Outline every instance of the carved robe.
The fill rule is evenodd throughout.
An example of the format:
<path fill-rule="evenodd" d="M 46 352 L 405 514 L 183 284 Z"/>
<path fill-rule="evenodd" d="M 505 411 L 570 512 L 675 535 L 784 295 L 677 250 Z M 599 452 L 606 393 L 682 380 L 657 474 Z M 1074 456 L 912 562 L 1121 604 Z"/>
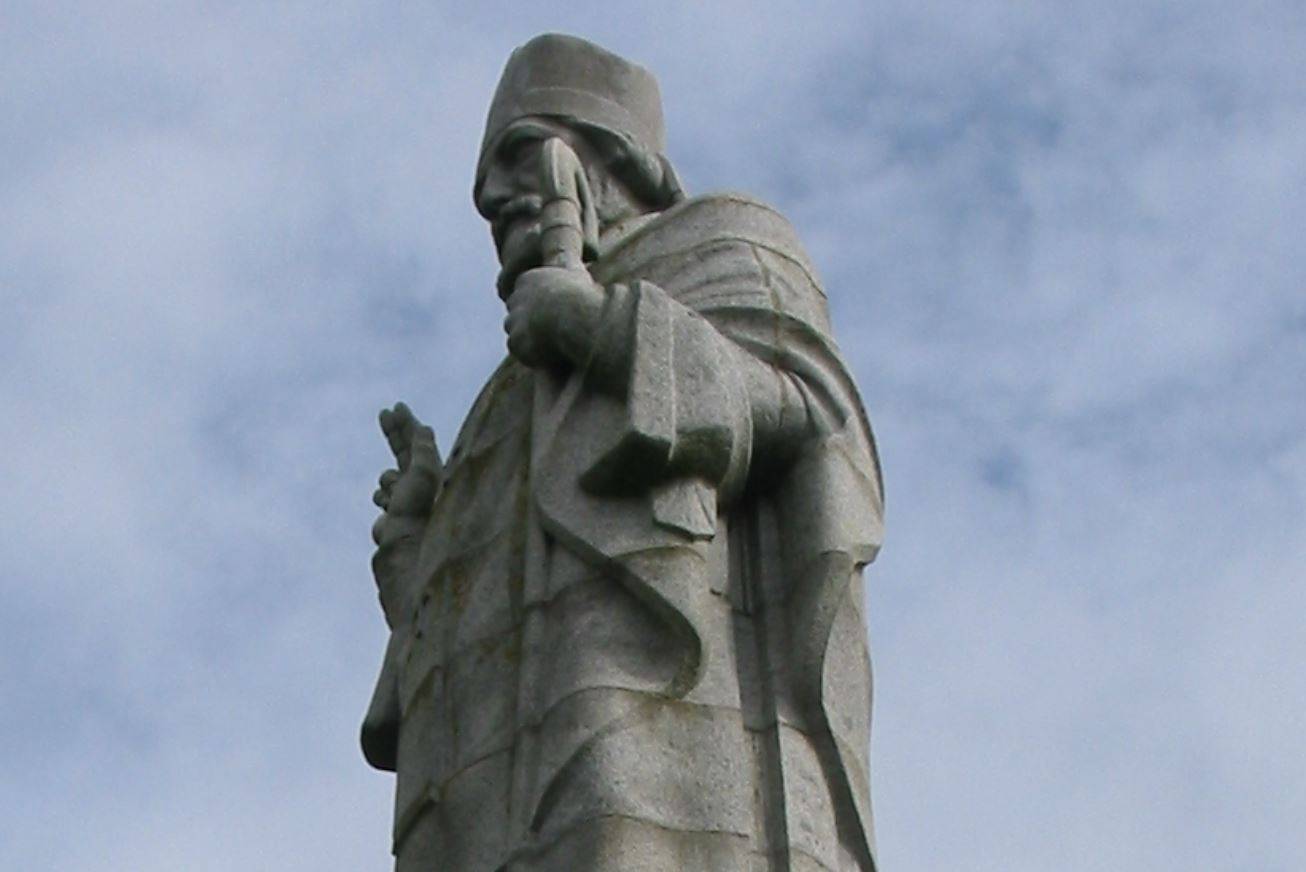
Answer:
<path fill-rule="evenodd" d="M 391 747 L 398 777 L 394 841 L 397 869 L 451 872 L 565 870 L 874 870 L 874 841 L 869 801 L 870 672 L 860 572 L 880 545 L 881 486 L 872 437 L 857 391 L 831 339 L 824 294 L 789 225 L 773 209 L 738 195 L 714 195 L 683 201 L 625 237 L 588 266 L 608 293 L 599 340 L 587 365 L 565 375 L 527 369 L 511 358 L 498 369 L 471 410 L 450 456 L 416 564 L 364 729 L 366 742 Z"/>

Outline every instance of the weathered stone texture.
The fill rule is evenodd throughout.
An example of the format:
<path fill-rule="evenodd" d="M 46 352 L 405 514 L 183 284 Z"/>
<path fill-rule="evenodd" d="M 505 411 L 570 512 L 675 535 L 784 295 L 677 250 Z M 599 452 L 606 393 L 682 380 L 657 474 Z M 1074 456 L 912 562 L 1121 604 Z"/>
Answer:
<path fill-rule="evenodd" d="M 510 61 L 492 108 L 476 184 L 477 205 L 495 229 L 511 354 L 478 397 L 446 462 L 441 463 L 431 433 L 401 404 L 381 415 L 398 467 L 382 475 L 374 568 L 392 637 L 364 727 L 364 752 L 375 765 L 397 770 L 394 848 L 398 870 L 826 870 L 874 870 L 868 760 L 871 682 L 861 575 L 879 547 L 882 498 L 873 439 L 855 387 L 831 337 L 824 292 L 790 225 L 773 209 L 740 194 L 685 198 L 665 157 L 656 82 L 638 67 L 573 37 L 544 36 L 526 45 Z"/>

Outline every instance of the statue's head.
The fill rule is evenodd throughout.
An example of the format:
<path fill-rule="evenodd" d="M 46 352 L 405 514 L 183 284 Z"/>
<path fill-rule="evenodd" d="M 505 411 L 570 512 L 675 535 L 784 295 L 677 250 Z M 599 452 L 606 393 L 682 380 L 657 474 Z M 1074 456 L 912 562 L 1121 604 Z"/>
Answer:
<path fill-rule="evenodd" d="M 502 265 L 517 270 L 528 267 L 538 248 L 538 233 L 534 228 L 540 207 L 540 149 L 547 139 L 558 136 L 574 150 L 585 171 L 601 230 L 633 216 L 663 210 L 683 196 L 676 176 L 665 156 L 665 131 L 658 85 L 649 71 L 580 38 L 548 33 L 535 38 L 513 52 L 508 61 L 490 108 L 476 173 L 474 197 L 478 211 L 490 222 Z"/>

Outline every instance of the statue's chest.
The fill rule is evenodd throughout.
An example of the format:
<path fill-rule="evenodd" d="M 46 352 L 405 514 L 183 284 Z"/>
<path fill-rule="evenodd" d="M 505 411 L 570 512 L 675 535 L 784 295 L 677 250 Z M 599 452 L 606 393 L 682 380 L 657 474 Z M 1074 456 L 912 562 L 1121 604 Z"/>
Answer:
<path fill-rule="evenodd" d="M 521 513 L 515 497 L 523 499 L 529 460 L 530 424 L 532 392 L 530 372 L 510 362 L 501 367 L 487 384 L 471 410 L 446 464 L 446 477 L 443 491 L 434 508 L 429 538 L 438 537 L 443 558 L 447 560 L 483 546 L 519 520 Z"/>
<path fill-rule="evenodd" d="M 468 646 L 512 630 L 520 594 L 527 515 L 531 401 L 531 379 L 529 371 L 509 361 L 495 373 L 472 408 L 447 462 L 444 488 L 435 505 L 422 548 L 419 577 L 424 586 L 420 619 L 430 633 L 427 638 L 443 649 L 442 661 L 456 656 Z"/>

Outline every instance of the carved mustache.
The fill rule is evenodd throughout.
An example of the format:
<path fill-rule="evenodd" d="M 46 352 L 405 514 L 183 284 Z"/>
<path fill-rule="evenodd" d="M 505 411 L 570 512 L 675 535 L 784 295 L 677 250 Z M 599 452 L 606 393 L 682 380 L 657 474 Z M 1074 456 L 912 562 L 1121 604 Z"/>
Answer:
<path fill-rule="evenodd" d="M 511 224 L 523 217 L 533 218 L 539 215 L 543 207 L 543 198 L 537 194 L 524 194 L 510 200 L 501 207 L 492 223 L 492 233 L 497 244 L 501 244 L 504 235 Z"/>

